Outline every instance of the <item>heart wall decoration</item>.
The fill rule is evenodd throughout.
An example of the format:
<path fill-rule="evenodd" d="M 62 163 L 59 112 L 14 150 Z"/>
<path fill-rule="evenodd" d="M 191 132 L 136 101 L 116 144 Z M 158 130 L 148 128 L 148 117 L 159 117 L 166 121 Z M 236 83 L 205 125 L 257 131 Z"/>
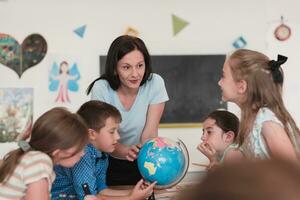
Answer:
<path fill-rule="evenodd" d="M 41 35 L 37 34 L 31 34 L 25 38 L 21 45 L 18 42 L 15 38 L 7 34 L 0 33 L 0 63 L 11 69 L 17 73 L 20 78 L 25 71 L 30 68 L 38 64 L 45 57 L 47 50 L 47 43 L 45 39 Z"/>

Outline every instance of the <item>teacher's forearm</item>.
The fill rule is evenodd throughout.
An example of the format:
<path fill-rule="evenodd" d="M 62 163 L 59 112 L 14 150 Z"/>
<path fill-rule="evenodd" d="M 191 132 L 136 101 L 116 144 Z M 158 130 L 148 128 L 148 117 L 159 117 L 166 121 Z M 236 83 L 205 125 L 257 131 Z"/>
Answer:
<path fill-rule="evenodd" d="M 141 143 L 143 144 L 150 139 L 152 139 L 158 136 L 157 131 L 158 130 L 153 130 L 152 132 L 148 132 L 147 134 L 147 132 L 143 132 L 142 136 L 141 137 Z"/>

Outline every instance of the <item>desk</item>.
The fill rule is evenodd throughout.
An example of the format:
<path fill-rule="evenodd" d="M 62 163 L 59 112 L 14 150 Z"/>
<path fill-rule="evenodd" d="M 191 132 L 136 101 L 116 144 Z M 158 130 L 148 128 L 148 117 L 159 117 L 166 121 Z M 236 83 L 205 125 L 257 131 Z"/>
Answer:
<path fill-rule="evenodd" d="M 188 187 L 192 185 L 197 183 L 202 180 L 206 173 L 205 171 L 199 171 L 195 172 L 188 172 L 181 182 L 179 183 L 175 186 L 171 188 L 167 189 L 158 190 L 156 189 L 154 190 L 155 198 L 157 200 L 169 200 L 179 192 Z M 134 186 L 114 186 L 109 188 L 115 189 L 122 190 L 127 190 L 132 188 Z"/>

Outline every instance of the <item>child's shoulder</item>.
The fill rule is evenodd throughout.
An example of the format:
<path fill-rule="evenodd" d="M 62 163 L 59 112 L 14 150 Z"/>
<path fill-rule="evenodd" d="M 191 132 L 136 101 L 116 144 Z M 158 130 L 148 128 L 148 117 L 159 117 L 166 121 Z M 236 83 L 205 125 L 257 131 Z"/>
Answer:
<path fill-rule="evenodd" d="M 260 124 L 267 121 L 272 121 L 281 125 L 282 125 L 282 124 L 275 114 L 272 110 L 266 107 L 261 107 L 263 108 L 260 108 L 257 114 L 256 119 L 256 123 L 260 123 Z"/>
<path fill-rule="evenodd" d="M 224 162 L 227 162 L 236 161 L 240 160 L 244 158 L 244 154 L 242 148 L 239 147 L 238 144 L 231 144 L 227 149 L 226 153 L 225 151 L 224 154 Z"/>
<path fill-rule="evenodd" d="M 45 160 L 49 161 L 47 160 L 51 161 L 51 158 L 47 154 L 40 151 L 30 151 L 26 153 L 23 157 L 24 160 Z"/>
<path fill-rule="evenodd" d="M 258 114 L 259 115 L 276 115 L 274 113 L 270 108 L 266 107 L 263 107 L 259 109 Z"/>
<path fill-rule="evenodd" d="M 42 152 L 38 151 L 29 151 L 22 157 L 15 171 L 16 174 L 23 174 L 24 179 L 26 183 L 30 183 L 40 179 L 44 177 L 48 178 L 51 183 L 52 183 L 55 177 L 55 175 L 53 171 L 53 163 L 51 158 L 46 154 Z"/>
<path fill-rule="evenodd" d="M 23 156 L 20 162 L 21 163 L 26 166 L 34 164 L 38 164 L 40 163 L 48 165 L 52 167 L 53 166 L 52 159 L 46 154 L 40 151 L 29 151 Z"/>
<path fill-rule="evenodd" d="M 104 161 L 108 159 L 105 158 L 107 158 L 107 154 L 101 149 L 97 148 L 97 147 L 90 143 L 86 145 L 85 150 L 85 156 L 84 154 L 83 159 L 94 159 L 98 158 Z"/>

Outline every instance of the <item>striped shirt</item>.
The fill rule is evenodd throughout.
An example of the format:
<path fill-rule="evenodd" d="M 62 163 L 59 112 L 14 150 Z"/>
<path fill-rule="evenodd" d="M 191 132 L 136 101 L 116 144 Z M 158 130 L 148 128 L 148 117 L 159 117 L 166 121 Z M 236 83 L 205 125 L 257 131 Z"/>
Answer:
<path fill-rule="evenodd" d="M 0 182 L 0 200 L 18 200 L 23 198 L 26 194 L 26 190 L 28 185 L 44 178 L 48 179 L 49 187 L 49 193 L 51 189 L 51 185 L 55 178 L 55 174 L 53 171 L 53 164 L 51 158 L 46 154 L 39 151 L 29 151 L 22 157 L 19 163 L 10 177 L 4 184 Z"/>

